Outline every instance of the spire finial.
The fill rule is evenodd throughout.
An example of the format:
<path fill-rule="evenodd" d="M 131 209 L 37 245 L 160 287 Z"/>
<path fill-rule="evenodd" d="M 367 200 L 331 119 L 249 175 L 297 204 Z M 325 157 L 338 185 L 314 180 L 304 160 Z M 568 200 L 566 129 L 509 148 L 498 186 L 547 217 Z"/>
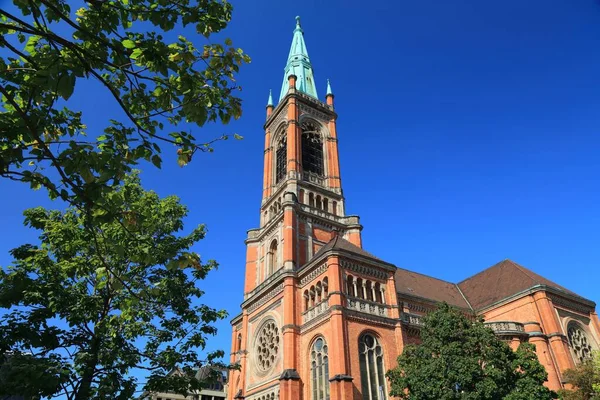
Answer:
<path fill-rule="evenodd" d="M 267 106 L 273 106 L 272 91 L 270 88 L 269 93 L 269 94 Z"/>
<path fill-rule="evenodd" d="M 296 21 L 296 24 L 299 28 L 301 25 L 300 20 L 300 16 L 297 16 L 295 17 Z"/>
<path fill-rule="evenodd" d="M 332 91 L 330 83 L 330 81 L 331 80 L 327 79 L 327 86 L 326 95 L 331 95 L 333 94 Z"/>

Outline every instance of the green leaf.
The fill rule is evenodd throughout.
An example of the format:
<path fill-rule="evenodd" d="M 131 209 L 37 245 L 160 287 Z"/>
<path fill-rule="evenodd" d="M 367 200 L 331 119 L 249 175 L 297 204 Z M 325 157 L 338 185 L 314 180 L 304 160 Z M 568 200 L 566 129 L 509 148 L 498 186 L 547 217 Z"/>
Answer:
<path fill-rule="evenodd" d="M 160 169 L 162 164 L 162 160 L 161 160 L 160 156 L 156 155 L 153 155 L 151 159 L 152 162 L 156 167 Z"/>
<path fill-rule="evenodd" d="M 125 48 L 132 49 L 136 47 L 136 43 L 132 40 L 128 39 L 126 39 L 122 41 L 122 44 Z"/>
<path fill-rule="evenodd" d="M 57 92 L 63 99 L 68 100 L 73 93 L 75 86 L 76 79 L 75 75 L 62 75 L 59 79 L 57 86 Z"/>

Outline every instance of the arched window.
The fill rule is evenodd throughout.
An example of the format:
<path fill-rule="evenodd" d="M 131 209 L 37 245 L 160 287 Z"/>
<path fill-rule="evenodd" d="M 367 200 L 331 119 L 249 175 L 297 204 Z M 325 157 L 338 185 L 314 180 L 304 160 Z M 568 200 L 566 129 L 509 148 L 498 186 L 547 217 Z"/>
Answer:
<path fill-rule="evenodd" d="M 328 349 L 328 348 L 324 339 L 319 337 L 313 344 L 311 354 L 311 369 L 312 391 L 312 400 L 330 400 L 329 385 Z"/>
<path fill-rule="evenodd" d="M 383 400 L 387 399 L 387 391 L 385 377 L 384 379 L 385 372 L 383 364 L 383 351 L 381 346 L 376 337 L 370 334 L 366 333 L 359 338 L 359 356 L 362 390 L 362 396 L 363 400 Z"/>
<path fill-rule="evenodd" d="M 587 335 L 580 325 L 573 321 L 568 324 L 568 341 L 577 362 L 582 362 L 588 359 L 592 359 L 592 347 Z"/>
<path fill-rule="evenodd" d="M 287 170 L 286 165 L 287 167 L 287 138 L 284 132 L 277 144 L 276 149 L 276 183 L 278 183 L 285 178 Z"/>
<path fill-rule="evenodd" d="M 278 245 L 277 240 L 273 240 L 270 246 L 268 254 L 267 267 L 267 275 L 270 275 L 276 270 L 278 262 Z"/>
<path fill-rule="evenodd" d="M 314 195 L 313 193 L 309 193 L 309 206 L 314 207 L 315 205 L 314 199 Z"/>
<path fill-rule="evenodd" d="M 241 334 L 238 334 L 237 341 L 237 351 L 239 351 L 243 348 L 241 348 L 242 338 Z"/>
<path fill-rule="evenodd" d="M 324 171 L 323 154 L 323 144 L 321 134 L 318 125 L 312 122 L 304 122 L 302 125 L 302 166 L 304 171 L 322 176 Z"/>

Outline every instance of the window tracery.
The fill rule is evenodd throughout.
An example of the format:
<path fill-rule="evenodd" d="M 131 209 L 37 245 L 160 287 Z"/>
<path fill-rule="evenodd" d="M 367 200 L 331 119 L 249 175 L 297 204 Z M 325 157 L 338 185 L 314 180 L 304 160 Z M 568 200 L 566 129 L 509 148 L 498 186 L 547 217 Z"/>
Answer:
<path fill-rule="evenodd" d="M 319 126 L 315 122 L 307 121 L 301 125 L 302 133 L 302 164 L 304 172 L 311 173 L 322 176 L 324 171 L 323 154 L 323 142 Z"/>
<path fill-rule="evenodd" d="M 383 350 L 377 338 L 370 334 L 366 333 L 359 338 L 359 355 L 362 390 L 362 396 L 364 400 L 383 400 L 387 399 L 387 391 L 385 378 L 384 376 L 385 372 L 383 364 Z"/>
<path fill-rule="evenodd" d="M 274 320 L 269 320 L 261 328 L 257 336 L 256 349 L 256 365 L 260 371 L 265 372 L 271 369 L 275 363 L 279 353 L 279 347 L 280 341 L 279 330 Z"/>
<path fill-rule="evenodd" d="M 312 391 L 312 400 L 330 400 L 329 385 L 329 376 L 328 353 L 328 346 L 323 338 L 318 338 L 313 345 L 311 353 L 311 369 Z"/>
<path fill-rule="evenodd" d="M 568 326 L 568 338 L 569 344 L 578 362 L 582 362 L 592 357 L 592 347 L 588 338 L 585 332 L 580 325 L 574 322 L 570 322 Z"/>

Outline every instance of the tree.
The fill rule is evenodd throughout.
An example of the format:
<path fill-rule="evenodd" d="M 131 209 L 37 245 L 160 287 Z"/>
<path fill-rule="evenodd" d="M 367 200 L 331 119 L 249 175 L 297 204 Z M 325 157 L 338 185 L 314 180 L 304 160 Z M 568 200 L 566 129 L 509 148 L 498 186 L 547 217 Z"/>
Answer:
<path fill-rule="evenodd" d="M 574 387 L 572 390 L 562 390 L 560 393 L 560 398 L 566 400 L 595 400 L 600 399 L 600 354 L 594 351 L 592 359 L 585 360 L 572 369 L 566 370 L 563 374 L 563 379 Z"/>
<path fill-rule="evenodd" d="M 542 385 L 547 376 L 543 366 L 537 361 L 533 344 L 522 345 L 517 352 L 513 352 L 506 344 L 497 338 L 491 330 L 484 325 L 482 320 L 468 318 L 461 312 L 444 303 L 436 310 L 424 318 L 424 325 L 421 330 L 421 344 L 407 346 L 398 358 L 398 366 L 386 373 L 391 383 L 391 395 L 407 400 L 495 399 L 516 400 L 534 399 L 543 400 L 555 398 L 555 394 Z"/>
<path fill-rule="evenodd" d="M 36 398 L 62 396 L 67 399 L 131 399 L 141 383 L 146 390 L 170 390 L 180 393 L 201 388 L 203 383 L 194 377 L 196 370 L 205 363 L 198 356 L 208 337 L 217 331 L 211 323 L 227 315 L 198 302 L 203 293 L 196 283 L 217 266 L 214 261 L 203 262 L 190 248 L 206 234 L 202 225 L 185 235 L 181 233 L 187 210 L 176 197 L 159 198 L 156 193 L 143 191 L 135 174 L 112 192 L 114 202 L 121 204 L 122 219 L 108 221 L 88 230 L 88 215 L 72 207 L 64 211 L 51 211 L 38 207 L 25 211 L 25 225 L 41 231 L 39 245 L 26 244 L 11 251 L 15 264 L 0 271 L 0 306 L 9 310 L 0 320 L 0 354 L 8 355 L 7 361 L 0 363 L 0 394 L 19 394 Z M 140 370 L 147 371 L 147 383 L 140 382 L 135 373 Z M 208 362 L 222 356 L 222 351 L 208 355 Z M 183 374 L 167 374 L 177 366 Z"/>
<path fill-rule="evenodd" d="M 212 151 L 211 139 L 200 140 L 186 128 L 201 127 L 208 121 L 226 122 L 241 115 L 240 99 L 234 95 L 238 88 L 234 76 L 241 65 L 250 59 L 227 38 L 223 44 L 209 42 L 198 48 L 182 35 L 176 37 L 171 31 L 193 25 L 197 33 L 207 38 L 225 28 L 231 17 L 232 6 L 225 0 L 90 0 L 74 12 L 67 0 L 12 0 L 20 14 L 3 7 L 0 11 L 0 92 L 3 110 L 0 114 L 0 176 L 30 184 L 34 189 L 45 187 L 51 197 L 104 214 L 113 215 L 120 206 L 111 203 L 111 196 L 106 196 L 140 160 L 146 160 L 161 167 L 161 144 L 176 145 L 179 164 L 184 166 L 197 151 Z M 77 85 L 84 80 L 95 80 L 98 86 L 110 94 L 123 113 L 122 120 L 109 120 L 103 134 L 94 131 L 88 136 L 82 113 L 69 100 Z"/>

